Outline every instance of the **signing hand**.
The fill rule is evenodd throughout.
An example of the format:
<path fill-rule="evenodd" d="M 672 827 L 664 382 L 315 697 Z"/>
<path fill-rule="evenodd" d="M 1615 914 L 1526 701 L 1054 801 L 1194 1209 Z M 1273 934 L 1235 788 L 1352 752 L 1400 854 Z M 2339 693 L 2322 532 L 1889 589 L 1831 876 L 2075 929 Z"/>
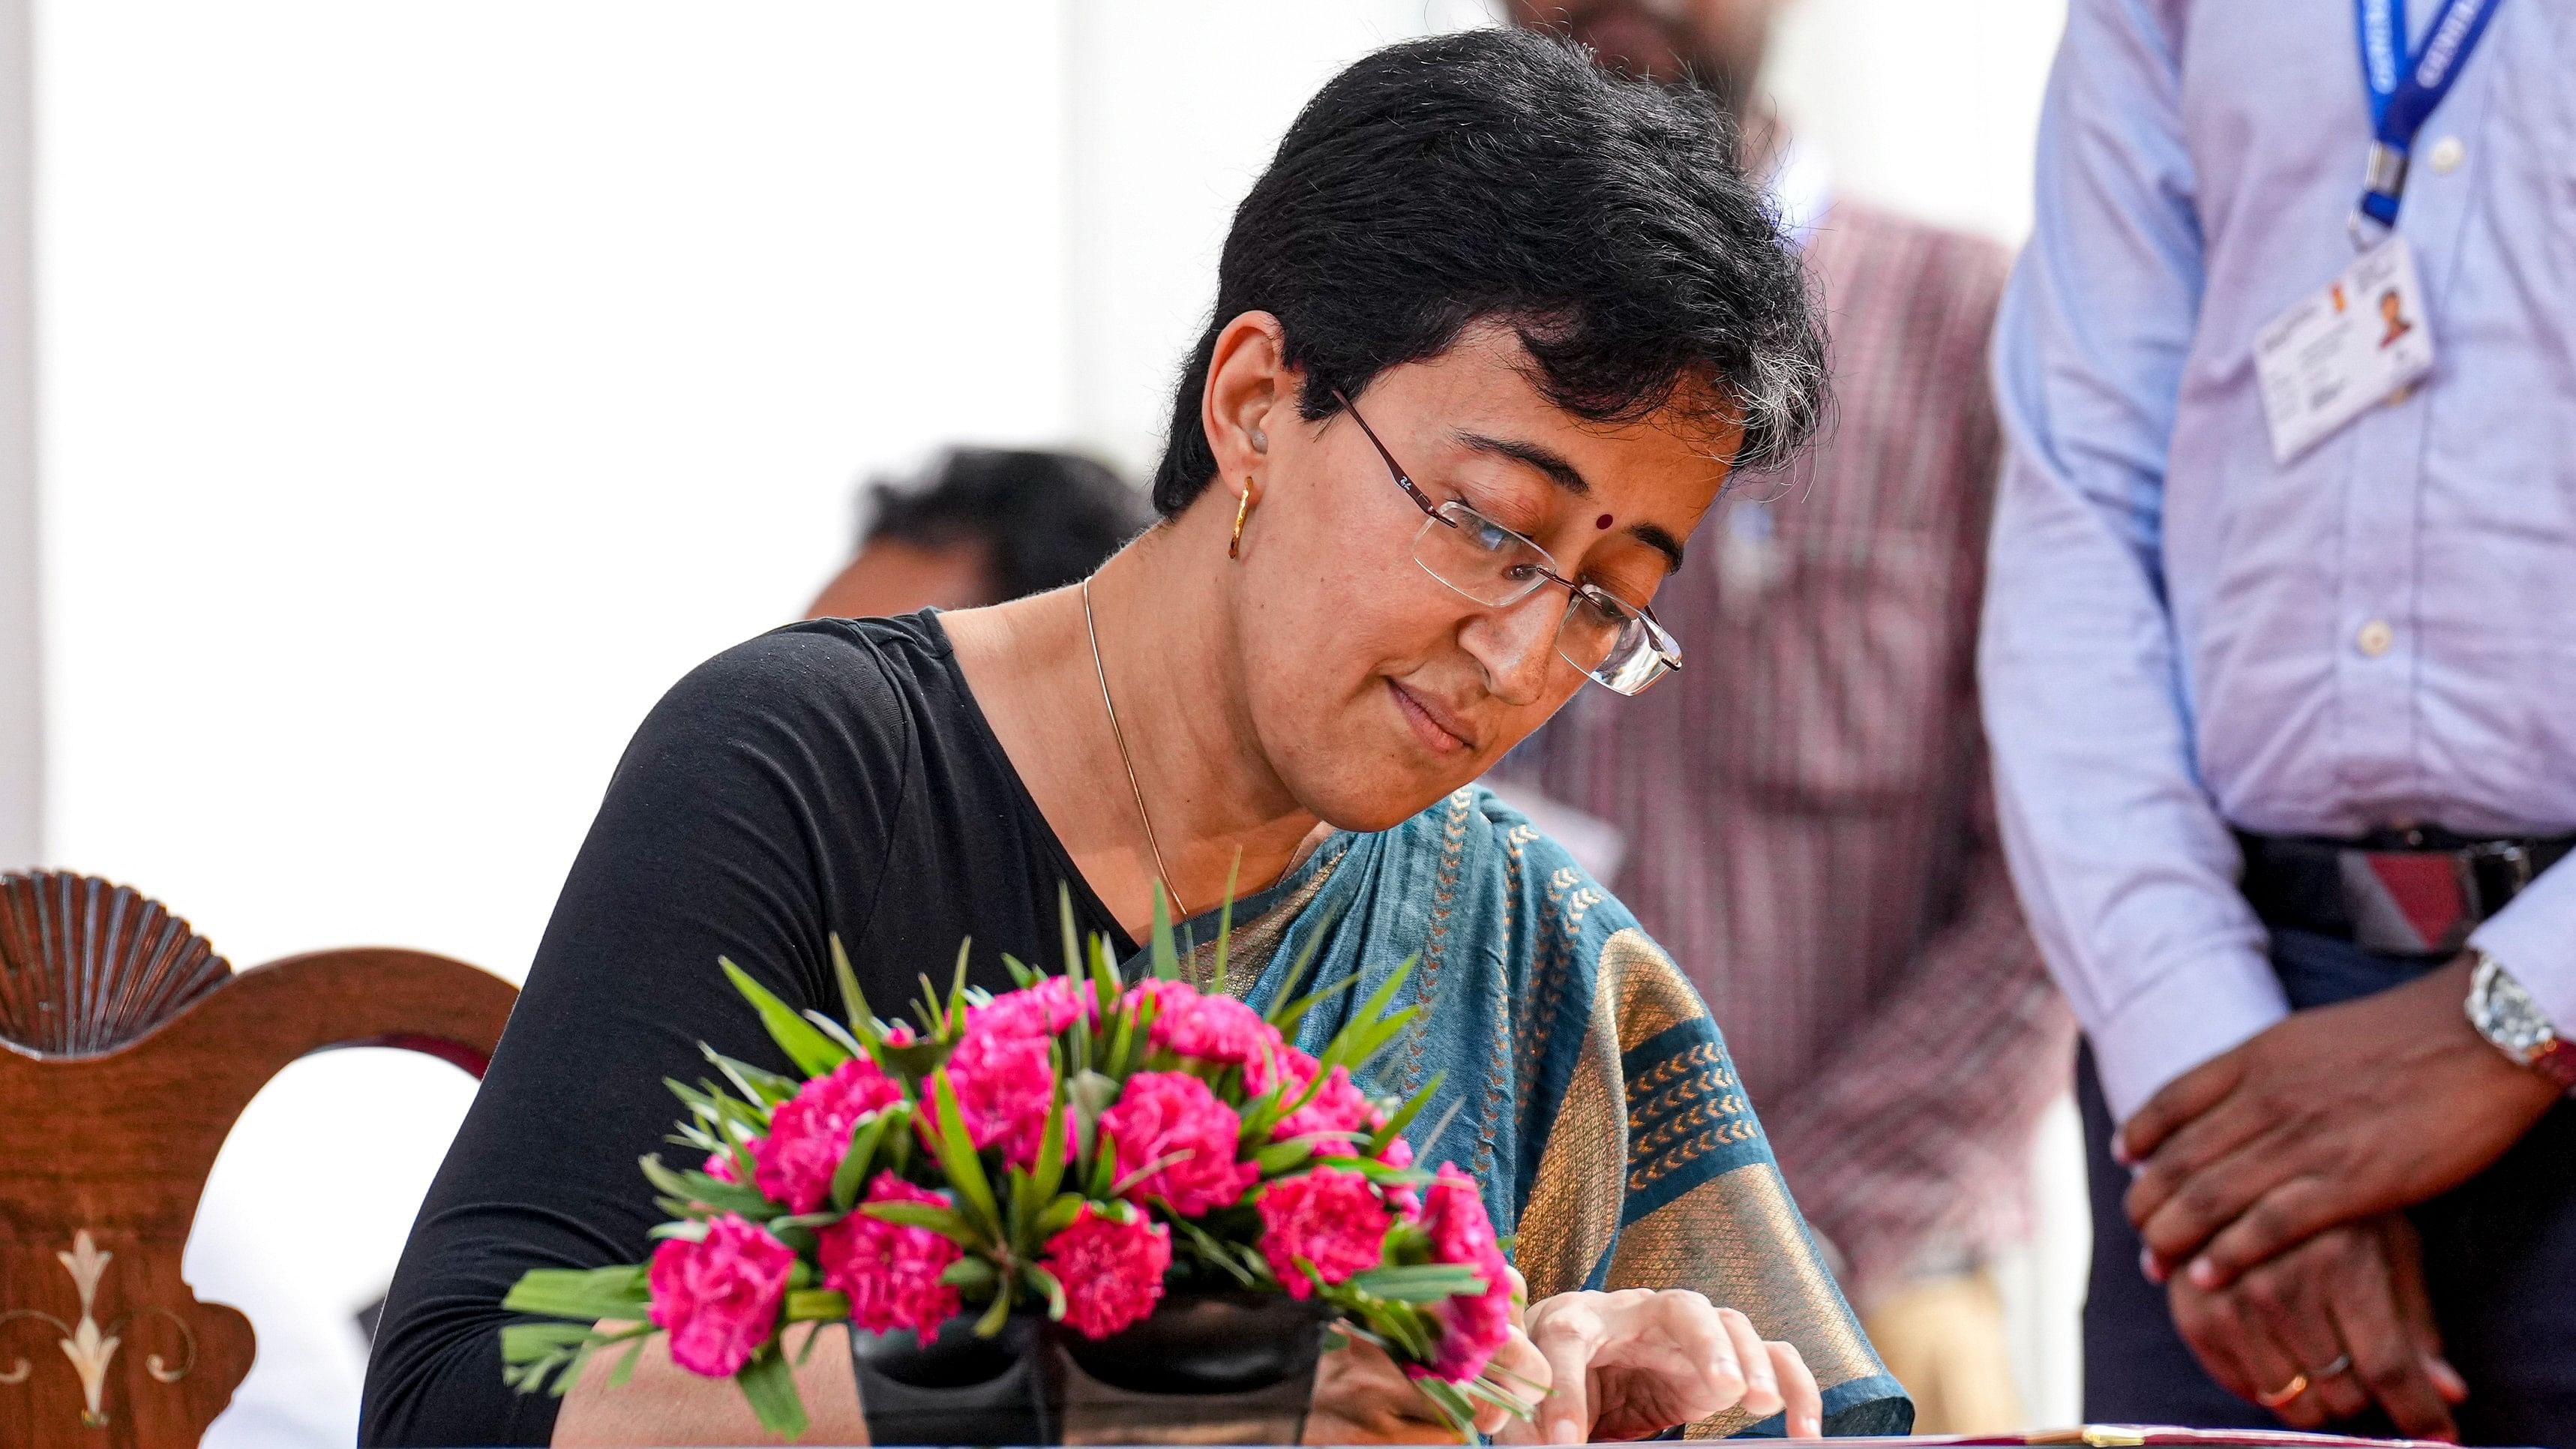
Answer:
<path fill-rule="evenodd" d="M 2187 1261 L 2196 1286 L 2211 1291 L 2324 1228 L 2416 1204 L 2467 1180 L 2500 1156 L 2559 1099 L 2550 1081 L 2509 1061 L 2469 1027 L 2462 1010 L 2473 964 L 2465 957 L 2426 977 L 2361 1000 L 2295 1013 L 2251 1040 L 2174 1080 L 2128 1120 L 2116 1143 L 2123 1160 L 2145 1163 L 2125 1199 L 2159 1278 Z"/>
<path fill-rule="evenodd" d="M 1821 1399 L 1814 1377 L 1792 1344 L 1763 1341 L 1742 1312 L 1714 1306 L 1697 1291 L 1631 1289 L 1558 1294 L 1537 1304 L 1529 1314 L 1529 1338 L 1549 1365 L 1551 1388 L 1534 1424 L 1505 1424 L 1501 1442 L 1574 1444 L 1643 1438 L 1739 1406 L 1758 1419 L 1785 1412 L 1790 1437 L 1821 1435 Z"/>
<path fill-rule="evenodd" d="M 2350 1418 L 2376 1402 L 2403 1433 L 2416 1438 L 2457 1438 L 2449 1407 L 2466 1398 L 2466 1386 L 2444 1358 L 2424 1288 L 2414 1230 L 2400 1214 L 2325 1231 L 2213 1292 L 2180 1277 L 2168 1289 L 2175 1325 L 2214 1378 L 2238 1396 L 2267 1407 L 2296 1429 L 2315 1429 Z"/>

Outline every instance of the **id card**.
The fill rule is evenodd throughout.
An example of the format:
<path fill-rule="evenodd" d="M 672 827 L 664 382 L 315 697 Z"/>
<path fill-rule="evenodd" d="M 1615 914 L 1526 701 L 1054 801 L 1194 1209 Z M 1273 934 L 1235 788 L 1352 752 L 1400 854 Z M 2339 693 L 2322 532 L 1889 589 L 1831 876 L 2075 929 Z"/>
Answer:
<path fill-rule="evenodd" d="M 2255 339 L 2254 353 L 2275 461 L 2286 464 L 2369 409 L 2426 376 L 2433 364 L 2433 347 L 2415 261 L 2404 237 L 2394 235 L 2361 255 L 2327 287 L 2301 300 L 2263 327 Z"/>

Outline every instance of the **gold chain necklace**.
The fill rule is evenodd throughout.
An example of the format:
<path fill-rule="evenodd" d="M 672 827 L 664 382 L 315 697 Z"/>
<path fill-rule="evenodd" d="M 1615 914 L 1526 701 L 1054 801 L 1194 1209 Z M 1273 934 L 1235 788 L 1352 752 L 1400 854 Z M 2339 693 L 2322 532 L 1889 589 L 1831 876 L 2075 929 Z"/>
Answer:
<path fill-rule="evenodd" d="M 1080 587 L 1090 648 L 1101 690 L 1104 705 L 1158 877 L 1171 903 L 1176 919 L 1187 919 L 1191 914 L 1182 904 L 1161 856 L 1152 824 L 1108 686 L 1099 648 L 1088 580 L 1086 576 Z"/>

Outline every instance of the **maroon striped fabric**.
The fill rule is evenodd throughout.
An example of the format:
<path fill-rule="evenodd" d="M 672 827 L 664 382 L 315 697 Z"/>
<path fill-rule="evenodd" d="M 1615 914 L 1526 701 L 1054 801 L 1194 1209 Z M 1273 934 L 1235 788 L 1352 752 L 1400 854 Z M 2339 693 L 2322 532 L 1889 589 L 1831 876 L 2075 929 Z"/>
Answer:
<path fill-rule="evenodd" d="M 1846 1289 L 1859 1305 L 1900 1283 L 1927 1253 L 1986 1251 L 2028 1233 L 2027 1155 L 2037 1114 L 2067 1084 L 2073 1025 L 2020 918 L 1996 837 L 1973 679 L 1974 634 L 1999 448 L 1983 357 L 2007 263 L 1993 245 L 1838 201 L 1808 246 L 1827 301 L 1837 410 L 1826 440 L 1787 474 L 1735 480 L 1655 604 L 1685 646 L 1686 668 L 1637 700 L 1589 689 L 1506 764 L 1505 774 L 1617 826 L 1627 844 L 1615 891 L 1699 984 L 1722 1026 L 1802 1208 L 1847 1260 Z"/>

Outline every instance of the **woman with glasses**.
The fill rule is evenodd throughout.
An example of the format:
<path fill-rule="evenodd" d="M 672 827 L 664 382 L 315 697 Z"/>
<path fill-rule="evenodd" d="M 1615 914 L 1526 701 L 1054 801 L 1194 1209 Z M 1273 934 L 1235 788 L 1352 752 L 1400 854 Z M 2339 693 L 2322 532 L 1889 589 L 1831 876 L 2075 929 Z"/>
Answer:
<path fill-rule="evenodd" d="M 799 624 L 726 652 L 682 681 L 642 725 L 569 878 L 515 1017 L 408 1246 L 371 1367 L 367 1443 L 748 1442 L 758 1434 L 729 1384 L 692 1379 L 655 1355 L 622 1390 L 588 1378 L 561 1402 L 504 1389 L 497 1342 L 502 1294 L 526 1268 L 639 1261 L 656 1214 L 633 1162 L 659 1145 L 673 1111 L 661 1078 L 696 1074 L 700 1039 L 754 1061 L 771 1051 L 712 963 L 722 952 L 797 1006 L 835 1007 L 827 939 L 847 942 L 872 1000 L 902 1001 L 970 935 L 972 979 L 1007 990 L 1000 954 L 1052 960 L 1061 885 L 1081 925 L 1133 950 L 1163 892 L 1202 943 L 1234 887 L 1233 986 L 1266 1003 L 1302 942 L 1320 942 L 1315 980 L 1360 979 L 1300 1024 L 1310 1048 L 1404 959 L 1420 1016 L 1361 1076 L 1374 1092 L 1442 1085 L 1414 1129 L 1417 1157 L 1470 1170 L 1515 1249 L 1531 1306 L 1501 1365 L 1552 1386 L 1533 1425 L 1486 1423 L 1505 1438 L 1573 1442 L 1691 1432 L 1903 1432 L 1912 1416 L 1822 1267 L 1700 1001 L 1619 904 L 1475 779 L 1581 690 L 1611 709 L 1684 661 L 1650 602 L 1731 468 L 1779 461 L 1812 432 L 1821 404 L 1821 347 L 1796 259 L 1730 161 L 1731 139 L 1713 107 L 1598 73 L 1581 53 L 1524 32 L 1483 31 L 1389 48 L 1350 67 L 1309 104 L 1234 217 L 1210 326 L 1188 357 L 1153 498 L 1162 519 L 1082 585 L 983 610 Z M 1309 1436 L 1324 1441 L 1449 1437 L 1435 1410 L 1373 1349 L 1328 1354 Z M 821 1441 L 858 1431 L 843 1358 L 826 1349 L 802 1372 Z M 984 387 L 1007 410 L 1017 349 L 1001 337 Z"/>

